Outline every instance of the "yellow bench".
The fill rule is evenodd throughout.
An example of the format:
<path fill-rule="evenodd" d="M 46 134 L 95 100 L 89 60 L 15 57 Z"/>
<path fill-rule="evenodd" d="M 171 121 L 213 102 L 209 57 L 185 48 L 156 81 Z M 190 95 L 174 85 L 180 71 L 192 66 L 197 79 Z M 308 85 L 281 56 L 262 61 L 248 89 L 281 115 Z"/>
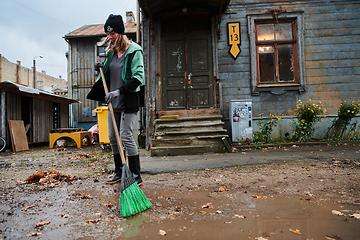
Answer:
<path fill-rule="evenodd" d="M 91 143 L 91 132 L 89 131 L 76 131 L 72 132 L 57 132 L 49 133 L 49 147 L 52 148 L 57 140 L 60 138 L 66 137 L 70 138 L 74 140 L 77 146 L 77 148 L 81 148 L 82 146 L 82 140 L 86 137 L 89 143 Z"/>

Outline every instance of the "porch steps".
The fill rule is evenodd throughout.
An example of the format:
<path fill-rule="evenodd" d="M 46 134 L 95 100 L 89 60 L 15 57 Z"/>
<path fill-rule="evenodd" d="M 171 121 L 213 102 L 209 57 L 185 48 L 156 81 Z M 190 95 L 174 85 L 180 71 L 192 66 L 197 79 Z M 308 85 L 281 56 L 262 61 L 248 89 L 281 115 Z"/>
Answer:
<path fill-rule="evenodd" d="M 218 152 L 224 148 L 223 138 L 228 139 L 230 137 L 226 134 L 227 130 L 223 128 L 224 123 L 221 121 L 222 117 L 220 114 L 215 116 L 195 117 L 187 117 L 175 119 L 159 119 L 155 120 L 155 131 L 154 138 L 152 141 L 151 156 L 165 156 L 188 155 L 200 154 L 212 152 Z"/>

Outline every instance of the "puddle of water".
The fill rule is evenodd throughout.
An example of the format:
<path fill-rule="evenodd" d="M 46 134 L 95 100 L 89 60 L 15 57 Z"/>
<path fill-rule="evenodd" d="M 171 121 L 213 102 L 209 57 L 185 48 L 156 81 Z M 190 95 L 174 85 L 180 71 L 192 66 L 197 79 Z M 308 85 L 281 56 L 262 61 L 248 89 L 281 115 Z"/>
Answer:
<path fill-rule="evenodd" d="M 360 206 L 326 202 L 312 202 L 296 196 L 290 198 L 280 197 L 269 198 L 265 199 L 260 196 L 254 198 L 251 194 L 222 192 L 218 193 L 198 192 L 191 192 L 183 193 L 167 191 L 154 193 L 159 196 L 156 202 L 158 206 L 173 206 L 172 211 L 168 211 L 156 221 L 144 224 L 139 235 L 130 239 L 156 239 L 160 237 L 159 230 L 165 231 L 168 238 L 209 239 L 257 239 L 261 237 L 268 239 L 326 239 L 326 237 L 337 239 L 360 239 L 360 220 L 349 217 L 350 214 L 360 210 Z M 333 209 L 342 212 L 345 216 L 339 216 L 332 214 Z M 182 214 L 176 214 L 178 210 Z M 203 208 L 209 205 L 211 207 Z"/>
<path fill-rule="evenodd" d="M 164 239 L 186 238 L 191 239 L 256 239 L 260 237 L 267 239 L 325 239 L 326 236 L 341 239 L 360 239 L 360 220 L 348 216 L 356 211 L 360 211 L 360 206 L 327 202 L 312 202 L 297 196 L 289 197 L 270 197 L 254 196 L 249 193 L 230 191 L 221 192 L 160 190 L 143 187 L 144 192 L 154 205 L 150 210 L 126 219 L 121 218 L 118 210 L 119 190 L 119 184 L 110 186 L 92 182 L 80 181 L 70 185 L 59 186 L 51 190 L 20 194 L 16 202 L 1 202 L 0 207 L 0 238 L 17 239 L 25 238 L 27 233 L 36 232 L 42 232 L 36 239 L 127 239 L 131 240 L 160 239 L 164 236 L 159 235 L 159 229 L 167 233 Z M 33 226 L 42 221 L 51 220 L 50 224 L 39 228 Z M 91 199 L 75 198 L 76 194 L 91 194 Z M 340 211 L 345 216 L 339 216 L 332 213 L 333 210 Z M 94 223 L 87 223 L 86 220 L 98 220 Z M 26 210 L 21 209 L 31 205 L 35 206 Z M 105 204 L 114 204 L 110 208 Z M 64 213 L 69 216 L 64 218 Z"/>

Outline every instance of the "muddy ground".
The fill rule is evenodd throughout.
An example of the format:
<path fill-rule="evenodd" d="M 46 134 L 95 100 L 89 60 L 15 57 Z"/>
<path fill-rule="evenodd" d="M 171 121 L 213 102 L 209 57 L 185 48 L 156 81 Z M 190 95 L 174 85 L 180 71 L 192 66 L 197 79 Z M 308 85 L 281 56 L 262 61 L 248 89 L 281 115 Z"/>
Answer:
<path fill-rule="evenodd" d="M 315 155 L 307 160 L 188 171 L 156 174 L 142 174 L 144 183 L 141 189 L 153 204 L 150 209 L 127 219 L 121 218 L 118 208 L 120 184 L 105 185 L 104 182 L 110 175 L 104 171 L 112 162 L 111 151 L 103 152 L 99 146 L 89 146 L 78 149 L 73 147 L 58 149 L 49 149 L 45 147 L 32 148 L 28 151 L 13 153 L 9 151 L 0 153 L 0 239 L 22 239 L 26 238 L 43 239 L 157 239 L 161 237 L 172 239 L 185 237 L 191 239 L 360 239 L 360 185 L 360 141 L 350 143 L 332 143 L 331 150 L 325 150 L 328 146 L 323 146 L 311 151 L 306 147 L 295 146 L 298 155 L 302 150 L 307 155 Z M 254 153 L 281 154 L 277 148 L 262 149 L 238 148 L 240 152 L 248 154 Z M 33 179 L 42 171 L 43 175 L 34 183 L 26 182 L 32 175 Z M 316 152 L 329 151 L 328 157 L 316 158 Z M 143 149 L 140 158 L 148 158 L 150 154 Z M 342 158 L 342 153 L 351 153 Z M 220 160 L 222 155 L 218 154 Z"/>

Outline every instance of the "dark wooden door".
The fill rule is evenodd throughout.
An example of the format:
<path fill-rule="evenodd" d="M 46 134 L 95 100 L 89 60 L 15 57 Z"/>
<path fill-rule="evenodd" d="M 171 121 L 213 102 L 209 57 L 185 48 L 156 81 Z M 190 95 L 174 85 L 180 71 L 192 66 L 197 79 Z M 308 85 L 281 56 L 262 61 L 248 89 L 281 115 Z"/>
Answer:
<path fill-rule="evenodd" d="M 187 72 L 188 104 L 190 109 L 208 108 L 213 107 L 213 70 L 212 63 L 211 44 L 211 40 L 210 36 L 202 35 L 187 35 L 187 59 L 188 65 Z"/>
<path fill-rule="evenodd" d="M 206 24 L 202 23 L 200 27 L 196 25 L 196 28 L 186 27 L 187 25 L 191 26 L 191 21 L 184 21 L 185 25 L 184 29 L 188 29 L 188 31 L 174 32 L 163 34 L 162 39 L 162 52 L 161 56 L 162 62 L 162 109 L 166 111 L 173 110 L 185 110 L 210 108 L 214 106 L 213 85 L 213 73 L 211 39 L 210 31 L 201 31 Z"/>

